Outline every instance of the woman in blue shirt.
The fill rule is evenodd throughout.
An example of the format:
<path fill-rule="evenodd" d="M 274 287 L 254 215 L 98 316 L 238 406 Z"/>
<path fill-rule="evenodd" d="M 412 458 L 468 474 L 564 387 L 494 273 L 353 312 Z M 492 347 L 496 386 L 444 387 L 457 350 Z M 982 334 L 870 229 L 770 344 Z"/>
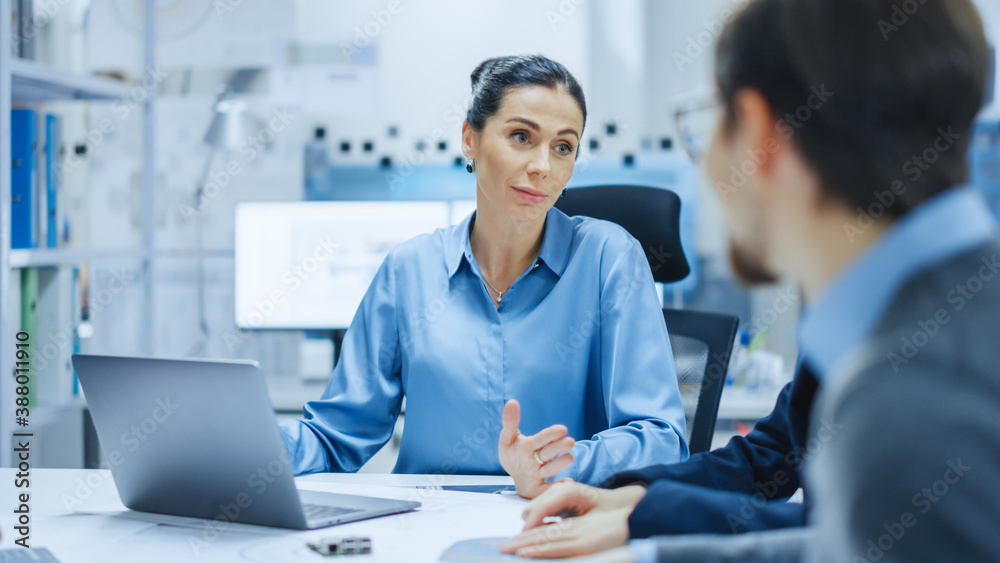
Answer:
<path fill-rule="evenodd" d="M 622 469 L 686 460 L 685 419 L 669 342 L 646 256 L 638 242 L 616 224 L 583 217 L 569 217 L 552 207 L 572 174 L 586 118 L 585 99 L 577 80 L 560 64 L 538 55 L 488 59 L 472 73 L 473 100 L 463 127 L 463 151 L 477 180 L 477 210 L 459 225 L 410 239 L 391 251 L 376 274 L 345 336 L 339 361 L 321 399 L 304 405 L 305 420 L 284 421 L 281 425 L 295 473 L 356 471 L 390 439 L 405 394 L 407 401 L 404 431 L 395 473 L 511 474 L 521 495 L 531 499 L 549 486 L 550 480 L 568 477 L 591 485 Z"/>

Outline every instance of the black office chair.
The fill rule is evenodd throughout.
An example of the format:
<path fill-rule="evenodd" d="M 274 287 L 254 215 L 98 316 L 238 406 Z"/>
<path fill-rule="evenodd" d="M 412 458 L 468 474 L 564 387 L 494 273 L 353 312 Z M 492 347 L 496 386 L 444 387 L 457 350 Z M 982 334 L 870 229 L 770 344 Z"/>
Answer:
<path fill-rule="evenodd" d="M 737 316 L 696 311 L 663 308 L 663 314 L 668 330 L 676 368 L 678 382 L 685 413 L 689 451 L 693 454 L 710 450 L 717 418 L 719 404 L 739 322 Z"/>
<path fill-rule="evenodd" d="M 718 412 L 719 403 L 738 325 L 738 318 L 730 315 L 664 308 L 663 313 L 670 337 L 687 426 L 687 437 L 691 454 L 710 450 Z M 682 280 L 691 272 L 680 242 L 680 198 L 672 191 L 660 188 L 621 185 L 574 188 L 558 199 L 554 206 L 568 215 L 582 215 L 615 222 L 635 237 L 645 251 L 655 281 L 666 283 Z"/>
<path fill-rule="evenodd" d="M 620 225 L 639 241 L 648 258 L 655 282 L 668 283 L 684 279 L 691 271 L 681 246 L 679 223 L 681 202 L 679 197 L 670 190 L 650 187 L 621 185 L 572 188 L 557 200 L 555 206 L 569 216 L 582 215 L 610 221 Z"/>

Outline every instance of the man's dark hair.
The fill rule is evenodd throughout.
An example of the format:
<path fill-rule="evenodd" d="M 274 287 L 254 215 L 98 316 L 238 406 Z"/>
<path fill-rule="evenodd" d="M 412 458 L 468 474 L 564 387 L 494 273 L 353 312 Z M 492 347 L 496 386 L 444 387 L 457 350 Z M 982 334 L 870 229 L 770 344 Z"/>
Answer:
<path fill-rule="evenodd" d="M 474 130 L 481 131 L 485 125 L 486 120 L 498 112 L 504 96 L 509 89 L 531 86 L 542 86 L 554 89 L 563 88 L 575 99 L 581 110 L 585 125 L 587 113 L 583 90 L 573 75 L 561 64 L 540 55 L 523 55 L 492 58 L 484 61 L 474 70 L 471 76 L 473 99 L 467 114 L 467 121 Z"/>
<path fill-rule="evenodd" d="M 751 0 L 723 30 L 716 50 L 716 80 L 726 111 L 727 127 L 735 124 L 734 97 L 741 88 L 756 89 L 766 98 L 782 128 L 818 173 L 827 196 L 866 210 L 876 199 L 875 194 L 895 187 L 894 203 L 886 206 L 886 216 L 897 218 L 934 195 L 968 180 L 966 155 L 973 121 L 983 104 L 989 63 L 989 53 L 981 19 L 971 0 Z"/>

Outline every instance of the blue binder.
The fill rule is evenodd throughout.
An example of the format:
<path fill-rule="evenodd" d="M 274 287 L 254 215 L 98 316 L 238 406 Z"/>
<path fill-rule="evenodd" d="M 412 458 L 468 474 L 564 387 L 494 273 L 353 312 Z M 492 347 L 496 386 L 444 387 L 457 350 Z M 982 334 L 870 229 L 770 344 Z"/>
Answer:
<path fill-rule="evenodd" d="M 58 222 L 57 217 L 58 156 L 59 136 L 58 117 L 48 113 L 45 117 L 45 165 L 46 211 L 45 215 L 46 227 L 46 246 L 54 249 L 57 245 Z"/>
<path fill-rule="evenodd" d="M 19 109 L 11 111 L 11 134 L 12 138 L 11 153 L 12 160 L 11 177 L 12 204 L 11 209 L 11 248 L 33 248 L 37 246 L 37 230 L 36 226 L 37 208 L 37 199 L 35 191 L 37 172 L 37 158 L 35 150 L 37 142 L 37 132 L 36 115 L 33 110 Z"/>

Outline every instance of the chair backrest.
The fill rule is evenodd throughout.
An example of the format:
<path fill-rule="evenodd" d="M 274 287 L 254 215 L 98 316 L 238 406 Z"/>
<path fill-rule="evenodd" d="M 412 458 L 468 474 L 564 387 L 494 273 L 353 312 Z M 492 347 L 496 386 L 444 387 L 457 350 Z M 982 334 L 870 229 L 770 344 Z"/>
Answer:
<path fill-rule="evenodd" d="M 687 438 L 691 454 L 710 450 L 721 395 L 739 321 L 736 316 L 664 308 L 663 313 L 670 337 L 687 425 Z M 680 242 L 680 198 L 668 189 L 640 186 L 610 185 L 568 189 L 566 194 L 558 199 L 555 206 L 568 215 L 582 215 L 617 223 L 638 240 L 646 252 L 655 282 L 677 282 L 689 274 L 690 269 Z"/>
<path fill-rule="evenodd" d="M 691 454 L 707 451 L 711 448 L 720 400 L 739 322 L 737 316 L 705 312 L 664 308 L 663 314 L 670 338 L 685 415 L 689 448 Z"/>
<path fill-rule="evenodd" d="M 569 216 L 582 215 L 614 222 L 621 226 L 639 241 L 647 256 L 655 281 L 665 283 L 678 281 L 685 278 L 691 271 L 680 242 L 680 199 L 677 194 L 667 189 L 641 186 L 615 185 L 572 188 L 556 201 L 555 206 Z"/>

